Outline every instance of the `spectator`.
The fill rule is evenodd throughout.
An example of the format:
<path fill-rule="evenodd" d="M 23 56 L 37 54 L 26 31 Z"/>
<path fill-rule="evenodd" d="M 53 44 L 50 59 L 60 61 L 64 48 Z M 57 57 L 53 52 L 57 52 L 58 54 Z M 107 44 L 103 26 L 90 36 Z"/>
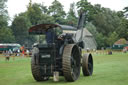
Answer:
<path fill-rule="evenodd" d="M 29 57 L 29 50 L 27 48 L 26 53 L 27 57 Z"/>
<path fill-rule="evenodd" d="M 24 48 L 22 51 L 22 57 L 24 57 L 25 53 Z"/>
<path fill-rule="evenodd" d="M 8 50 L 5 52 L 5 61 L 9 61 L 10 59 L 10 54 Z"/>
<path fill-rule="evenodd" d="M 20 50 L 18 48 L 17 52 L 17 56 L 20 56 Z"/>

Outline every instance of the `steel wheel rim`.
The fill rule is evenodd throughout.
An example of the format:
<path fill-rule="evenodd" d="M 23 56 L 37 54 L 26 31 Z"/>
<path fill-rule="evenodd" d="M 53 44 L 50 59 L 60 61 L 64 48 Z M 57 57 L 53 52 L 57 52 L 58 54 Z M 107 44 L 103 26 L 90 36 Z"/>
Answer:
<path fill-rule="evenodd" d="M 76 48 L 72 50 L 71 59 L 71 63 L 72 71 L 72 75 L 73 75 L 75 79 L 79 76 L 80 70 L 80 62 L 78 61 L 80 61 L 78 56 Z"/>

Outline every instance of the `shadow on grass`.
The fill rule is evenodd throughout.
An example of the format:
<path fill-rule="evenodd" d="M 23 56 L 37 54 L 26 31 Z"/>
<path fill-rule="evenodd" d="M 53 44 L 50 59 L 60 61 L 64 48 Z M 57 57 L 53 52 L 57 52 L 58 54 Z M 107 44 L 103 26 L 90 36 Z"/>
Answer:
<path fill-rule="evenodd" d="M 24 82 L 25 85 L 43 85 L 41 84 L 48 85 L 65 85 L 63 84 L 72 85 L 81 85 L 80 82 L 84 82 L 82 81 L 87 82 L 89 81 L 87 80 L 94 80 L 92 78 L 94 77 L 86 77 L 82 75 L 79 76 L 81 77 L 77 78 L 79 79 L 73 82 L 67 82 L 64 77 L 60 77 L 58 82 L 53 81 L 53 77 L 49 77 L 51 78 L 47 81 L 44 81 L 38 82 L 32 78 L 31 77 L 28 81 Z M 22 84 L 23 85 L 23 82 Z"/>
<path fill-rule="evenodd" d="M 68 82 L 63 77 L 60 77 L 58 82 L 53 81 L 53 78 L 52 77 L 49 80 L 46 81 L 40 81 L 40 82 L 38 82 L 35 80 L 34 79 L 31 79 L 29 81 L 26 82 L 29 85 L 29 84 L 32 85 L 33 84 L 33 85 L 40 85 L 40 84 L 45 84 L 45 85 L 60 85 L 60 84 L 72 83 L 72 82 Z M 25 83 L 25 82 L 24 83 Z"/>

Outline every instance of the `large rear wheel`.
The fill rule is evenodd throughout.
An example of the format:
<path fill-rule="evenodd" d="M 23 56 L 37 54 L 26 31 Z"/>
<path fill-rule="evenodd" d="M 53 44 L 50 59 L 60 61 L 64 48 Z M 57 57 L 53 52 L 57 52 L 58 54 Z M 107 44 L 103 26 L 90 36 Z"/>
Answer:
<path fill-rule="evenodd" d="M 66 80 L 71 82 L 77 80 L 79 78 L 80 72 L 80 67 L 81 63 L 80 65 L 80 59 L 81 57 L 79 49 L 77 45 L 71 44 L 69 44 L 65 46 L 63 53 L 62 61 L 63 71 L 64 76 Z"/>

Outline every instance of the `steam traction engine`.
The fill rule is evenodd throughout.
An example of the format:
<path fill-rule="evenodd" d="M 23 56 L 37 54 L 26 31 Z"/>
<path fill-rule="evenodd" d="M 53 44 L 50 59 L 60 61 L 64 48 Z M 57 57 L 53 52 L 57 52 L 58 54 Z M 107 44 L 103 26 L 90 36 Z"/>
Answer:
<path fill-rule="evenodd" d="M 33 49 L 31 62 L 31 66 L 32 74 L 35 80 L 38 81 L 44 81 L 49 79 L 49 77 L 60 76 L 64 76 L 64 77 L 66 80 L 71 82 L 76 80 L 79 78 L 80 74 L 81 66 L 82 68 L 83 74 L 84 76 L 88 76 L 92 75 L 93 71 L 93 59 L 91 54 L 83 54 L 82 56 L 82 48 L 84 48 L 83 35 L 83 25 L 85 13 L 82 13 L 80 16 L 77 28 L 70 26 L 54 24 L 42 24 L 34 26 L 29 29 L 29 34 L 44 35 L 45 38 L 43 39 L 45 43 L 40 43 L 40 42 L 34 45 L 33 44 Z"/>

